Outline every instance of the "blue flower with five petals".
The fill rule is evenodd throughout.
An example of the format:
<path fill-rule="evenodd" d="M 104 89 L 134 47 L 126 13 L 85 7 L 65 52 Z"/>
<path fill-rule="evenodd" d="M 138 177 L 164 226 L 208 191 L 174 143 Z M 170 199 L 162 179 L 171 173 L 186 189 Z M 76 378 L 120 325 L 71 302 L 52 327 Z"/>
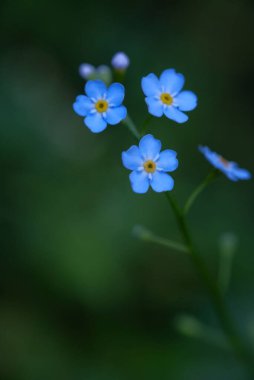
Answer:
<path fill-rule="evenodd" d="M 183 123 L 188 120 L 188 116 L 183 111 L 192 111 L 197 105 L 197 97 L 192 91 L 181 91 L 184 85 L 185 80 L 184 76 L 173 69 L 168 69 L 163 71 L 159 79 L 155 74 L 152 73 L 143 78 L 141 83 L 143 91 L 146 97 L 145 100 L 148 106 L 149 113 L 157 117 L 161 117 L 163 114 L 170 119 L 178 123 Z"/>
<path fill-rule="evenodd" d="M 251 178 L 251 176 L 250 172 L 245 169 L 239 168 L 238 164 L 234 162 L 226 160 L 225 158 L 217 153 L 212 151 L 206 146 L 199 146 L 199 150 L 212 165 L 217 169 L 227 176 L 227 178 L 233 181 L 243 180 L 247 180 Z"/>
<path fill-rule="evenodd" d="M 85 91 L 87 95 L 79 95 L 73 105 L 74 111 L 80 116 L 84 117 L 84 123 L 92 132 L 97 133 L 101 132 L 108 126 L 106 124 L 115 125 L 127 117 L 127 111 L 126 107 L 122 105 L 125 93 L 125 90 L 123 85 L 119 83 L 114 83 L 110 85 L 108 89 L 103 81 L 99 80 L 89 80 L 85 86 Z"/>
<path fill-rule="evenodd" d="M 160 140 L 156 139 L 150 134 L 149 134 L 141 138 L 138 146 L 133 145 L 126 151 L 122 153 L 122 160 L 124 167 L 132 171 L 129 177 L 133 191 L 137 193 L 146 193 L 150 185 L 154 191 L 158 192 L 169 191 L 173 189 L 174 185 L 174 179 L 166 172 L 173 172 L 178 166 L 178 161 L 176 157 L 177 153 L 175 151 L 167 149 L 161 152 L 161 144 Z"/>

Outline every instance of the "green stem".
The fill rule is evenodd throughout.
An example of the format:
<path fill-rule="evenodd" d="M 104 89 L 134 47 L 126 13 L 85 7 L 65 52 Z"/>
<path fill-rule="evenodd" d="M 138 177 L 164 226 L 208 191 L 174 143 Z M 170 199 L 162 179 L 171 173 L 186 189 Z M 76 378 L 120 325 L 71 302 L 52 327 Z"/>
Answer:
<path fill-rule="evenodd" d="M 220 250 L 218 278 L 218 286 L 222 294 L 225 295 L 229 286 L 232 268 L 232 263 L 233 259 L 237 246 L 237 239 L 235 235 L 231 234 L 228 233 L 223 235 L 220 242 Z"/>
<path fill-rule="evenodd" d="M 216 345 L 221 348 L 226 349 L 230 348 L 227 341 L 226 342 L 225 337 L 220 331 L 205 324 L 200 321 L 194 317 L 190 315 L 179 315 L 175 321 L 175 325 L 179 332 L 186 336 L 201 339 L 209 343 Z"/>
<path fill-rule="evenodd" d="M 198 196 L 207 186 L 217 178 L 220 173 L 216 168 L 215 170 L 211 171 L 205 179 L 205 180 L 201 182 L 201 183 L 191 194 L 187 200 L 187 201 L 184 207 L 184 214 L 187 214 Z"/>
<path fill-rule="evenodd" d="M 123 120 L 123 124 L 125 124 L 133 135 L 138 139 L 142 138 L 141 137 L 141 136 L 133 121 L 132 120 L 128 114 L 127 117 Z"/>
<path fill-rule="evenodd" d="M 135 236 L 144 241 L 145 241 L 157 244 L 180 252 L 188 253 L 188 251 L 184 245 L 174 241 L 158 236 L 153 233 L 144 227 L 139 225 L 134 227 L 133 232 Z"/>
<path fill-rule="evenodd" d="M 246 346 L 239 335 L 235 327 L 225 303 L 219 290 L 216 282 L 211 275 L 202 257 L 196 249 L 193 244 L 189 230 L 184 215 L 176 202 L 169 192 L 165 192 L 166 196 L 175 216 L 178 226 L 190 255 L 192 261 L 198 273 L 206 288 L 218 317 L 222 328 L 227 338 L 237 355 L 248 368 L 254 377 L 254 372 L 253 359 Z"/>
<path fill-rule="evenodd" d="M 113 70 L 113 76 L 114 82 L 116 82 L 124 84 L 126 75 L 126 70 L 115 70 L 117 69 Z"/>

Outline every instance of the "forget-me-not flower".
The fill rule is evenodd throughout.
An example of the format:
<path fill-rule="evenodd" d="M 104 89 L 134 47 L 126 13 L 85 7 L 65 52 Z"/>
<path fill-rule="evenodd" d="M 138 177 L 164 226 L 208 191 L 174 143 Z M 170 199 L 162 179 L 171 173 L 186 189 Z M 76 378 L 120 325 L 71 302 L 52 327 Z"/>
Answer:
<path fill-rule="evenodd" d="M 224 157 L 212 151 L 206 146 L 199 146 L 200 151 L 205 157 L 215 168 L 219 170 L 224 174 L 231 180 L 234 181 L 243 180 L 247 180 L 251 178 L 251 176 L 250 172 L 245 169 L 239 168 L 238 164 L 234 162 L 226 160 Z"/>
<path fill-rule="evenodd" d="M 188 116 L 183 111 L 192 111 L 197 105 L 197 97 L 192 91 L 181 91 L 184 85 L 185 80 L 184 76 L 173 69 L 168 69 L 163 71 L 159 79 L 156 75 L 152 73 L 143 78 L 141 83 L 143 91 L 146 97 L 145 100 L 148 106 L 149 113 L 157 117 L 161 117 L 163 114 L 170 119 L 175 121 L 178 123 L 183 123 L 188 120 Z"/>
<path fill-rule="evenodd" d="M 122 105 L 125 93 L 125 90 L 123 85 L 119 83 L 114 83 L 110 85 L 108 89 L 103 81 L 99 80 L 91 80 L 86 83 L 85 88 L 86 95 L 79 95 L 73 105 L 74 111 L 80 116 L 84 117 L 84 123 L 92 132 L 97 133 L 101 132 L 108 126 L 106 124 L 115 125 L 127 117 L 127 111 L 126 107 Z"/>
<path fill-rule="evenodd" d="M 161 144 L 160 140 L 156 139 L 149 133 L 140 139 L 139 146 L 133 145 L 126 151 L 122 153 L 122 160 L 124 167 L 132 171 L 129 176 L 133 191 L 137 193 L 146 193 L 150 185 L 154 191 L 158 192 L 169 191 L 173 189 L 174 185 L 174 179 L 166 172 L 173 172 L 178 166 L 178 161 L 176 157 L 177 153 L 175 151 L 167 149 L 161 152 Z"/>

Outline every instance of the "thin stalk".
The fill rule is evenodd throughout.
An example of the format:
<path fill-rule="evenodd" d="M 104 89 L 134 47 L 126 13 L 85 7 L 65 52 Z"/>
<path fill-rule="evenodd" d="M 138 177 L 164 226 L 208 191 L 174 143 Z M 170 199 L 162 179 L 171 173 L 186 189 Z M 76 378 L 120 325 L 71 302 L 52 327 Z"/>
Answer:
<path fill-rule="evenodd" d="M 153 235 L 152 235 L 147 239 L 146 240 L 159 245 L 184 253 L 188 253 L 188 251 L 185 246 L 181 244 L 168 239 L 163 238 L 159 236 Z"/>
<path fill-rule="evenodd" d="M 178 331 L 182 334 L 186 336 L 195 338 L 200 339 L 224 349 L 228 349 L 231 348 L 228 343 L 221 331 L 211 327 L 203 323 L 193 316 L 189 315 L 179 315 L 175 321 L 175 325 Z"/>
<path fill-rule="evenodd" d="M 232 268 L 232 264 L 238 241 L 237 240 L 236 236 L 233 234 L 227 233 L 229 234 L 225 234 L 221 237 L 220 244 L 220 249 L 218 279 L 217 283 L 220 290 L 223 295 L 227 292 L 229 285 L 231 276 Z"/>
<path fill-rule="evenodd" d="M 180 231 L 193 263 L 210 297 L 212 303 L 216 312 L 222 328 L 229 342 L 237 355 L 249 370 L 253 377 L 254 375 L 253 359 L 245 344 L 242 340 L 237 331 L 231 318 L 230 314 L 219 290 L 216 282 L 211 275 L 202 257 L 194 246 L 192 240 L 184 215 L 175 200 L 170 194 L 169 192 L 165 192 L 167 199 L 173 211 Z"/>
<path fill-rule="evenodd" d="M 123 124 L 125 124 L 133 135 L 135 135 L 133 136 L 139 140 L 141 137 L 141 135 L 129 115 L 127 115 L 127 117 L 123 120 Z"/>
<path fill-rule="evenodd" d="M 137 225 L 139 226 L 135 226 L 133 230 L 133 234 L 138 238 L 144 241 L 154 243 L 174 250 L 185 253 L 188 253 L 188 251 L 184 245 L 174 241 L 156 235 L 144 227 Z"/>
<path fill-rule="evenodd" d="M 184 207 L 184 214 L 187 214 L 198 196 L 207 186 L 217 178 L 220 173 L 216 168 L 215 170 L 211 171 L 205 179 L 205 180 L 201 182 L 201 183 L 191 194 L 187 200 L 187 201 Z"/>

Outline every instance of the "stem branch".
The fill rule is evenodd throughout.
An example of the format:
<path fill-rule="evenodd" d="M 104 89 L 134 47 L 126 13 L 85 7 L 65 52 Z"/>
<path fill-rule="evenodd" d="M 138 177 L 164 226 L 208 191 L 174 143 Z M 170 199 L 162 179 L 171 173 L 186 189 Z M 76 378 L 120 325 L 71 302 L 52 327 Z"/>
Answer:
<path fill-rule="evenodd" d="M 187 200 L 187 201 L 184 207 L 184 214 L 187 214 L 198 196 L 207 186 L 217 178 L 220 173 L 216 168 L 215 170 L 211 171 L 205 179 L 205 180 L 201 182 L 201 183 L 191 194 Z"/>
<path fill-rule="evenodd" d="M 184 245 L 174 241 L 156 235 L 144 227 L 137 225 L 139 226 L 135 226 L 133 230 L 133 234 L 140 239 L 144 241 L 154 243 L 174 250 L 185 253 L 189 253 L 187 249 Z"/>
<path fill-rule="evenodd" d="M 223 298 L 219 290 L 216 282 L 210 273 L 202 257 L 196 249 L 193 244 L 191 237 L 185 218 L 184 214 L 180 209 L 174 198 L 173 199 L 169 192 L 165 192 L 166 196 L 173 211 L 180 231 L 193 263 L 201 279 L 205 286 L 218 317 L 222 328 L 227 338 L 237 355 L 247 366 L 253 377 L 254 375 L 253 358 L 245 344 L 242 340 L 235 327 Z"/>
<path fill-rule="evenodd" d="M 123 119 L 123 124 L 125 124 L 133 135 L 135 135 L 133 136 L 139 140 L 141 137 L 141 136 L 133 121 L 132 120 L 128 114 L 124 120 Z"/>

